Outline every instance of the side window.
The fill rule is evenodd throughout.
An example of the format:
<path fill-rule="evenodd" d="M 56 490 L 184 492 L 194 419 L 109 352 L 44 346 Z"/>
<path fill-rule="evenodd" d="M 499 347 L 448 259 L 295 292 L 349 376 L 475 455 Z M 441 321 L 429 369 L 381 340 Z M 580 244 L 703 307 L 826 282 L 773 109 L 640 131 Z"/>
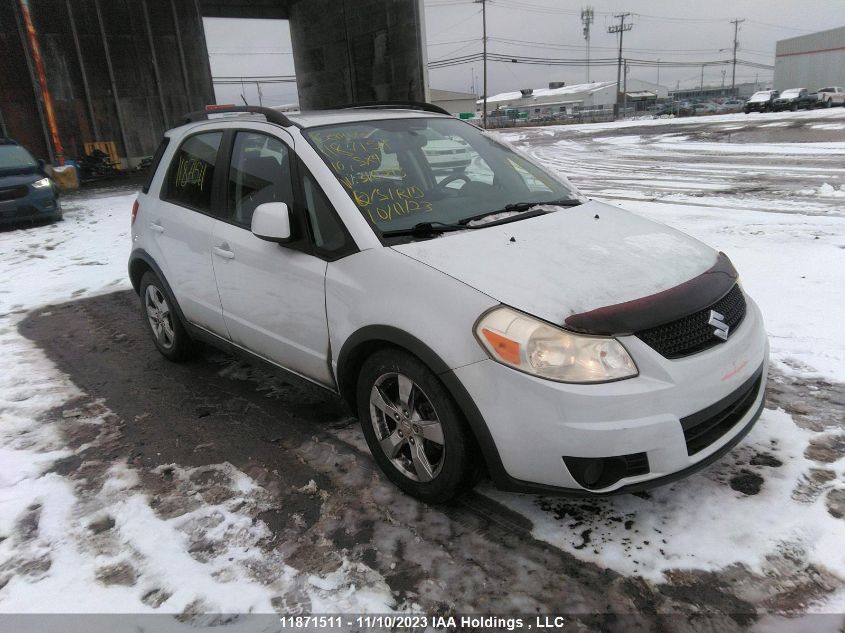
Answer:
<path fill-rule="evenodd" d="M 328 199 L 313 177 L 300 161 L 299 168 L 302 178 L 302 190 L 312 236 L 317 252 L 332 259 L 338 258 L 355 251 L 355 247 L 351 239 Z"/>
<path fill-rule="evenodd" d="M 170 139 L 167 137 L 163 137 L 153 157 L 150 165 L 148 168 L 148 175 L 142 190 L 143 194 L 148 194 L 154 178 L 159 167 L 162 157 L 168 146 Z"/>
<path fill-rule="evenodd" d="M 207 213 L 212 212 L 212 186 L 218 149 L 222 138 L 222 132 L 212 132 L 194 135 L 185 140 L 175 154 L 170 164 L 162 199 Z"/>
<path fill-rule="evenodd" d="M 250 229 L 253 213 L 258 205 L 270 202 L 283 202 L 291 206 L 293 197 L 292 191 L 289 150 L 285 144 L 278 139 L 260 133 L 246 132 L 238 132 L 234 142 L 228 180 L 228 212 L 230 221 L 245 228 Z"/>

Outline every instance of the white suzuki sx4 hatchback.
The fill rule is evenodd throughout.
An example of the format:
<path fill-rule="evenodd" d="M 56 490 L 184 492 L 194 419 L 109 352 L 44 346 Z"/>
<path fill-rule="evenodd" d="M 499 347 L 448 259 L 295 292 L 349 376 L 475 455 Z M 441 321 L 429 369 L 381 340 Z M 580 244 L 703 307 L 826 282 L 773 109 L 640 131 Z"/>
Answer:
<path fill-rule="evenodd" d="M 388 478 L 406 492 L 429 502 L 443 502 L 471 488 L 486 471 L 500 489 L 568 494 L 602 494 L 635 491 L 682 477 L 720 458 L 750 430 L 763 408 L 769 348 L 760 311 L 741 286 L 729 257 L 678 231 L 582 196 L 569 182 L 474 126 L 428 104 L 393 103 L 289 115 L 268 108 L 223 106 L 186 116 L 185 124 L 166 133 L 133 211 L 129 273 L 157 348 L 170 360 L 188 359 L 200 341 L 259 359 L 342 396 L 356 412 L 373 456 Z"/>

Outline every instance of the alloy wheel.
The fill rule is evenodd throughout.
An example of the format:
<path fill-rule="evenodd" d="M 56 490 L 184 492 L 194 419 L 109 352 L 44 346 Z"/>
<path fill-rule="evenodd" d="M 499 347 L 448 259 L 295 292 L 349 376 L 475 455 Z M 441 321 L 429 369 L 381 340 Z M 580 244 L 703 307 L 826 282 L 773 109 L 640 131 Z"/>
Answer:
<path fill-rule="evenodd" d="M 159 288 L 151 284 L 147 286 L 145 294 L 145 306 L 149 322 L 153 331 L 154 335 L 161 346 L 166 349 L 170 349 L 173 347 L 175 338 L 172 316 L 167 300 L 163 292 Z"/>
<path fill-rule="evenodd" d="M 381 449 L 385 455 L 400 472 L 411 480 L 424 483 L 437 477 L 443 466 L 445 454 L 445 443 L 442 425 L 430 400 L 423 390 L 406 375 L 399 373 L 385 373 L 376 380 L 371 390 L 369 410 L 371 422 Z"/>

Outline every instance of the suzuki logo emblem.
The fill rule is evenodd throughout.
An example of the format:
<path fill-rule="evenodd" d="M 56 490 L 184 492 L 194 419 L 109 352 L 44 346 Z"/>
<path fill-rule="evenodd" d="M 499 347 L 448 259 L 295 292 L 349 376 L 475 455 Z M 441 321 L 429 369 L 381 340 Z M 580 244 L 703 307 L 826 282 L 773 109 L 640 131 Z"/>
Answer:
<path fill-rule="evenodd" d="M 713 335 L 723 340 L 727 340 L 730 327 L 724 322 L 725 317 L 715 310 L 711 310 L 710 313 L 708 324 L 714 327 Z"/>

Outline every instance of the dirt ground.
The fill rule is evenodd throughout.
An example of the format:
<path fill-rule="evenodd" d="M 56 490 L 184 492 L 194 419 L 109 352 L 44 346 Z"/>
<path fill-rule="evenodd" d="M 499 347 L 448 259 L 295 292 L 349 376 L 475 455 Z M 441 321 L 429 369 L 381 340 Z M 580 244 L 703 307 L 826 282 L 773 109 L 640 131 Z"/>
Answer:
<path fill-rule="evenodd" d="M 233 494 L 228 474 L 219 464 L 228 464 L 252 477 L 264 490 L 243 513 L 268 525 L 271 534 L 259 544 L 262 561 L 249 571 L 257 578 L 275 573 L 282 562 L 303 574 L 329 574 L 341 565 L 340 552 L 382 574 L 397 602 L 417 603 L 429 613 L 463 612 L 603 614 L 583 617 L 578 630 L 732 631 L 758 624 L 764 613 L 799 614 L 806 601 L 841 588 L 842 581 L 822 569 L 804 567 L 799 559 L 780 561 L 781 569 L 760 577 L 739 566 L 719 573 L 680 571 L 658 586 L 600 568 L 532 538 L 530 521 L 476 492 L 450 507 L 428 507 L 400 494 L 379 475 L 369 455 L 338 439 L 336 431 L 354 424 L 340 400 L 317 389 L 262 379 L 262 369 L 239 365 L 241 375 L 231 377 L 233 360 L 209 348 L 202 358 L 183 365 L 170 364 L 157 354 L 140 319 L 137 297 L 129 290 L 47 307 L 27 316 L 19 331 L 39 346 L 88 395 L 49 413 L 62 430 L 70 448 L 88 447 L 52 467 L 75 482 L 79 496 L 95 496 L 113 464 L 125 460 L 140 473 L 141 486 L 152 498 L 150 505 L 161 517 L 179 516 L 203 504 L 218 504 Z M 808 426 L 845 403 L 845 387 L 827 384 L 808 399 L 806 387 L 774 375 L 768 406 L 787 406 Z M 210 536 L 208 526 L 195 526 L 189 554 L 201 562 L 225 546 Z M 136 575 L 131 564 L 101 570 L 101 582 L 133 585 Z M 107 515 L 89 529 L 96 535 L 95 547 L 108 548 L 113 519 Z M 820 463 L 842 454 L 845 435 L 815 447 Z M 801 494 L 818 495 L 831 476 L 822 466 Z M 311 609 L 306 595 L 278 595 L 278 607 Z M 38 528 L 39 511 L 37 507 L 19 521 L 17 539 Z M 151 605 L 166 598 L 157 587 L 148 588 L 143 600 Z M 754 480 L 730 483 L 753 495 Z M 549 508 L 566 513 L 565 501 L 548 499 Z M 103 411 L 109 412 L 98 426 L 84 421 Z M 38 561 L 19 561 L 18 571 Z M 578 512 L 590 512 L 590 505 L 581 503 Z"/>

